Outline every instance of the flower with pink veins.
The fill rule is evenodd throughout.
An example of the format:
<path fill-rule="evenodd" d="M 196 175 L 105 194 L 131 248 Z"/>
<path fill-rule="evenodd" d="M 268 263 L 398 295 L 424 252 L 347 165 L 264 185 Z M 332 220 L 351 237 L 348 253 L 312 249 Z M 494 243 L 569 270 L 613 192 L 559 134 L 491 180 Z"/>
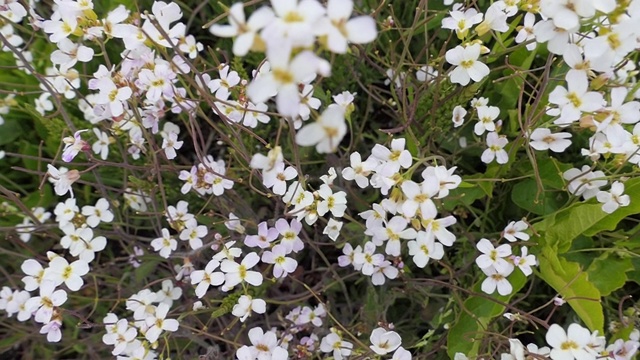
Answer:
<path fill-rule="evenodd" d="M 66 137 L 62 139 L 65 144 L 65 148 L 63 150 L 62 157 L 63 161 L 67 162 L 71 162 L 80 151 L 88 151 L 90 148 L 88 142 L 82 139 L 80 134 L 89 130 L 84 129 L 75 132 L 73 137 Z"/>
<path fill-rule="evenodd" d="M 270 228 L 266 222 L 261 222 L 258 226 L 258 235 L 248 235 L 245 237 L 244 244 L 249 247 L 259 247 L 263 249 L 271 247 L 271 243 L 278 238 L 279 234 L 278 230 L 275 228 Z"/>

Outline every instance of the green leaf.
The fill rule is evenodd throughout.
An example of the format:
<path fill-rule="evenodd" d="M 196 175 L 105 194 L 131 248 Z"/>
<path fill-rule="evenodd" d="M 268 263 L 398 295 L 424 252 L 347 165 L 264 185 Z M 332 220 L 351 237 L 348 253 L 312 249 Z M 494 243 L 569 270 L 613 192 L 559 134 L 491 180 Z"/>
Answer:
<path fill-rule="evenodd" d="M 593 236 L 598 233 L 605 230 L 613 230 L 621 220 L 630 215 L 636 214 L 640 213 L 640 180 L 638 178 L 627 181 L 625 192 L 631 197 L 631 204 L 626 207 L 620 208 L 612 214 L 608 214 L 602 211 L 602 205 L 598 203 L 578 203 L 551 215 L 551 217 L 535 225 L 535 230 L 544 232 L 544 236 L 542 236 L 540 243 L 545 244 L 555 249 L 560 253 L 566 252 L 571 246 L 572 241 L 579 235 Z"/>
<path fill-rule="evenodd" d="M 455 323 L 450 329 L 447 339 L 448 354 L 452 359 L 456 353 L 460 352 L 471 358 L 477 354 L 479 349 L 480 341 L 474 341 L 473 339 L 483 336 L 482 332 L 486 330 L 488 323 L 494 318 L 501 315 L 505 311 L 505 306 L 497 303 L 494 300 L 478 296 L 470 296 L 464 303 L 463 307 Z M 494 295 L 495 299 L 500 301 L 506 303 L 523 287 L 527 279 L 520 271 L 515 271 L 508 279 L 513 286 L 513 290 L 511 294 L 506 296 Z M 480 286 L 484 278 L 474 286 L 474 291 L 481 292 Z"/>
<path fill-rule="evenodd" d="M 609 253 L 605 253 L 593 261 L 587 270 L 589 281 L 597 287 L 603 297 L 618 289 L 623 287 L 627 280 L 626 272 L 633 268 L 630 258 L 620 258 L 613 254 Z"/>
<path fill-rule="evenodd" d="M 630 280 L 640 285 L 640 258 L 635 257 L 631 260 L 632 266 L 632 268 L 628 275 L 629 280 Z"/>
<path fill-rule="evenodd" d="M 555 249 L 560 253 L 564 253 L 571 247 L 572 241 L 608 215 L 601 210 L 602 204 L 584 203 L 578 203 L 555 214 L 555 220 L 552 225 L 547 228 L 541 242 Z"/>
<path fill-rule="evenodd" d="M 591 331 L 597 330 L 603 334 L 604 320 L 603 308 L 600 302 L 601 293 L 595 285 L 589 282 L 587 273 L 580 269 L 579 264 L 567 261 L 557 255 L 554 249 L 546 245 L 538 257 L 539 263 L 539 276 L 562 296 Z"/>
<path fill-rule="evenodd" d="M 566 202 L 566 193 L 553 192 L 549 191 L 541 191 L 538 197 L 538 185 L 534 179 L 527 179 L 515 185 L 511 194 L 512 201 L 521 208 L 532 213 L 539 215 L 546 215 L 558 210 Z"/>
<path fill-rule="evenodd" d="M 8 119 L 5 123 L 1 125 L 0 138 L 0 145 L 5 145 L 11 143 L 19 137 L 23 132 L 17 120 L 13 119 Z"/>

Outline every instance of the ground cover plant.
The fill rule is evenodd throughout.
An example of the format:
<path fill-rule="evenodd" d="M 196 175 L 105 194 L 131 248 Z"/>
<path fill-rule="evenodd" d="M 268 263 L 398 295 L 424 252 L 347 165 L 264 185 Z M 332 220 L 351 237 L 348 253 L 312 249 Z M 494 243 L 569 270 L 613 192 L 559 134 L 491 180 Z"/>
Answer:
<path fill-rule="evenodd" d="M 638 303 L 640 276 L 640 88 L 638 81 L 640 0 L 500 0 L 496 1 L 272 0 L 191 2 L 58 0 L 51 2 L 0 0 L 0 353 L 2 358 L 49 359 L 517 359 L 634 359 L 640 343 Z"/>

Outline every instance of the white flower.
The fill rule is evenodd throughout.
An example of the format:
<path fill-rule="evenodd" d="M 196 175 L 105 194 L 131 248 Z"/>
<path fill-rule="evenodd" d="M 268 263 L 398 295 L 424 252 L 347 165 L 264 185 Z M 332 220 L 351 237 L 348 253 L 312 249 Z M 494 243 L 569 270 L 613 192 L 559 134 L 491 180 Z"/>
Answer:
<path fill-rule="evenodd" d="M 433 233 L 429 232 L 419 231 L 416 236 L 416 240 L 409 241 L 407 245 L 409 249 L 409 255 L 413 256 L 413 260 L 417 267 L 423 268 L 427 265 L 430 259 L 439 260 L 444 256 L 444 252 L 443 245 L 435 240 Z"/>
<path fill-rule="evenodd" d="M 624 207 L 630 205 L 630 199 L 629 195 L 624 194 L 624 184 L 618 181 L 616 181 L 611 185 L 611 189 L 607 192 L 603 191 L 599 191 L 596 195 L 597 201 L 603 204 L 602 209 L 606 213 L 610 214 L 620 207 Z"/>
<path fill-rule="evenodd" d="M 463 12 L 458 10 L 452 11 L 449 12 L 450 16 L 443 19 L 441 24 L 443 29 L 455 30 L 457 35 L 459 39 L 463 39 L 467 35 L 468 31 L 472 26 L 481 22 L 483 18 L 483 14 L 477 12 L 474 8 L 470 8 Z"/>
<path fill-rule="evenodd" d="M 569 327 L 567 332 L 560 326 L 556 324 L 552 324 L 546 334 L 546 341 L 552 348 L 550 355 L 551 359 L 566 360 L 595 360 L 597 355 L 587 350 L 587 345 L 589 344 L 591 337 L 589 330 L 577 324 L 573 323 Z"/>
<path fill-rule="evenodd" d="M 275 42 L 291 42 L 294 47 L 310 48 L 315 39 L 314 30 L 319 21 L 325 14 L 325 9 L 317 0 L 288 0 L 284 1 L 278 0 L 272 0 L 271 2 L 274 11 L 277 17 L 267 25 L 261 33 L 262 37 L 268 44 L 268 48 L 272 46 Z"/>
<path fill-rule="evenodd" d="M 151 241 L 150 245 L 153 247 L 154 251 L 157 251 L 161 257 L 166 258 L 170 256 L 171 252 L 176 250 L 177 246 L 177 242 L 174 238 L 170 236 L 168 229 L 164 228 L 162 230 L 162 237 L 157 238 Z"/>
<path fill-rule="evenodd" d="M 110 345 L 115 345 L 112 354 L 115 356 L 119 355 L 125 352 L 126 347 L 134 341 L 137 335 L 137 329 L 134 327 L 130 327 L 127 319 L 119 319 L 115 325 L 110 325 L 113 326 L 113 331 L 103 335 L 102 340 L 105 344 Z"/>
<path fill-rule="evenodd" d="M 458 105 L 454 108 L 452 115 L 452 121 L 454 125 L 454 127 L 458 127 L 462 125 L 463 125 L 467 111 L 462 106 Z"/>
<path fill-rule="evenodd" d="M 391 141 L 390 149 L 380 144 L 375 144 L 372 150 L 372 156 L 380 162 L 376 170 L 379 173 L 382 168 L 386 168 L 390 172 L 398 172 L 401 167 L 405 169 L 409 168 L 412 164 L 412 157 L 410 152 L 405 149 L 406 139 L 402 138 L 398 138 Z"/>
<path fill-rule="evenodd" d="M 455 166 L 448 169 L 444 166 L 428 166 L 423 171 L 421 175 L 425 181 L 435 181 L 439 183 L 439 191 L 436 197 L 437 199 L 441 199 L 448 196 L 450 190 L 456 189 L 460 184 L 462 180 L 460 176 L 454 174 L 457 168 Z"/>
<path fill-rule="evenodd" d="M 535 256 L 531 254 L 528 254 L 528 248 L 523 246 L 521 250 L 522 253 L 521 256 L 512 256 L 512 260 L 514 264 L 522 271 L 524 275 L 528 276 L 532 274 L 531 266 L 537 266 L 537 261 Z"/>
<path fill-rule="evenodd" d="M 496 248 L 493 245 L 488 239 L 483 238 L 478 242 L 477 247 L 482 254 L 476 259 L 476 263 L 481 269 L 494 268 L 500 272 L 511 272 L 513 269 L 513 265 L 508 262 L 505 258 L 512 254 L 512 250 L 510 244 L 505 244 L 501 245 Z"/>
<path fill-rule="evenodd" d="M 50 261 L 49 266 L 44 273 L 44 280 L 53 280 L 56 286 L 63 283 L 72 291 L 78 291 L 84 283 L 81 277 L 85 275 L 89 272 L 89 264 L 84 260 L 77 260 L 69 264 L 67 260 L 61 256 L 57 256 Z"/>
<path fill-rule="evenodd" d="M 363 44 L 371 42 L 376 39 L 377 33 L 375 20 L 369 16 L 361 16 L 350 19 L 353 9 L 353 0 L 329 0 L 327 4 L 327 16 L 320 19 L 315 27 L 317 35 L 327 35 L 327 40 L 326 44 L 330 51 L 341 54 L 346 53 L 348 43 Z"/>
<path fill-rule="evenodd" d="M 590 166 L 584 165 L 581 169 L 573 168 L 568 170 L 563 173 L 563 178 L 569 181 L 567 188 L 570 193 L 576 196 L 582 196 L 586 199 L 589 199 L 597 195 L 599 188 L 606 185 L 607 181 L 603 179 L 605 175 L 603 171 L 598 171 L 592 172 Z M 602 179 L 600 180 L 594 180 L 596 179 Z"/>
<path fill-rule="evenodd" d="M 52 319 L 54 307 L 57 307 L 65 303 L 67 299 L 67 293 L 61 289 L 55 290 L 56 285 L 53 281 L 45 280 L 40 285 L 39 296 L 33 297 L 26 301 L 25 307 L 35 313 L 35 321 L 41 323 L 47 323 Z"/>
<path fill-rule="evenodd" d="M 94 206 L 87 205 L 82 207 L 82 213 L 86 218 L 86 222 L 90 227 L 95 228 L 102 222 L 108 223 L 113 221 L 114 217 L 113 213 L 109 209 L 110 206 L 108 200 L 104 198 L 100 198 Z"/>
<path fill-rule="evenodd" d="M 481 285 L 481 290 L 486 293 L 490 294 L 494 293 L 497 288 L 499 294 L 504 296 L 510 294 L 513 290 L 512 286 L 507 279 L 507 276 L 513 271 L 513 265 L 510 271 L 503 273 L 499 272 L 493 267 L 483 268 L 482 271 L 488 276 Z"/>
<path fill-rule="evenodd" d="M 156 341 L 159 337 L 163 330 L 168 331 L 174 332 L 178 330 L 179 324 L 178 320 L 172 319 L 166 319 L 167 314 L 169 310 L 169 306 L 165 303 L 160 303 L 155 309 L 154 315 L 150 316 L 145 319 L 146 326 L 149 327 L 145 333 L 145 337 L 148 341 L 152 343 Z"/>
<path fill-rule="evenodd" d="M 232 314 L 240 319 L 241 322 L 244 322 L 251 313 L 251 311 L 255 312 L 259 314 L 264 314 L 266 310 L 266 302 L 261 299 L 254 299 L 250 296 L 246 295 L 242 295 L 238 300 L 238 303 L 234 306 L 232 310 Z"/>
<path fill-rule="evenodd" d="M 478 61 L 480 55 L 481 47 L 479 44 L 474 44 L 463 47 L 459 45 L 454 48 L 447 51 L 445 55 L 446 61 L 456 67 L 450 71 L 449 76 L 452 83 L 456 83 L 465 86 L 472 80 L 477 83 L 489 74 L 489 69 L 485 64 Z"/>
<path fill-rule="evenodd" d="M 163 136 L 163 140 L 162 147 L 164 150 L 166 156 L 168 160 L 174 159 L 177 155 L 175 150 L 180 149 L 183 145 L 184 141 L 178 141 L 176 133 L 171 132 L 167 136 Z"/>
<path fill-rule="evenodd" d="M 61 339 L 61 333 L 60 328 L 62 325 L 61 319 L 53 319 L 47 323 L 40 329 L 39 334 L 47 334 L 47 342 L 59 342 Z"/>
<path fill-rule="evenodd" d="M 109 152 L 109 146 L 111 142 L 109 135 L 105 132 L 100 131 L 98 128 L 93 128 L 93 131 L 98 139 L 92 146 L 92 149 L 95 154 L 100 154 L 100 158 L 103 160 L 107 159 Z"/>
<path fill-rule="evenodd" d="M 495 125 L 494 120 L 497 119 L 500 113 L 500 108 L 493 106 L 478 106 L 476 108 L 478 117 L 478 121 L 474 127 L 474 133 L 477 135 L 482 135 L 485 131 L 494 132 L 496 129 Z"/>
<path fill-rule="evenodd" d="M 533 30 L 535 22 L 535 14 L 527 12 L 524 17 L 524 24 L 518 27 L 518 33 L 515 38 L 515 42 L 519 44 L 520 43 L 529 41 L 535 39 L 534 30 Z M 537 43 L 534 41 L 526 45 L 527 50 L 531 51 L 537 47 Z"/>
<path fill-rule="evenodd" d="M 38 288 L 43 280 L 44 273 L 44 269 L 41 264 L 37 261 L 33 259 L 26 259 L 21 266 L 21 270 L 28 276 L 23 277 L 22 280 L 25 285 L 25 290 L 29 291 L 33 291 Z"/>
<path fill-rule="evenodd" d="M 490 30 L 493 30 L 499 32 L 506 32 L 509 28 L 507 21 L 507 14 L 504 12 L 505 8 L 505 4 L 501 1 L 497 1 L 492 4 L 487 10 L 484 17 L 484 21 L 476 27 L 476 32 L 481 36 Z"/>
<path fill-rule="evenodd" d="M 270 264 L 274 264 L 273 269 L 273 274 L 275 278 L 283 278 L 296 270 L 298 264 L 296 260 L 285 256 L 288 254 L 286 245 L 281 244 L 276 245 L 270 250 L 265 251 L 262 256 L 262 262 Z"/>
<path fill-rule="evenodd" d="M 261 29 L 273 21 L 275 16 L 271 8 L 267 7 L 263 7 L 253 12 L 248 21 L 245 21 L 244 4 L 240 3 L 235 3 L 229 10 L 229 25 L 222 25 L 214 24 L 209 29 L 213 35 L 221 37 L 232 37 L 236 36 L 233 47 L 233 53 L 237 56 L 241 57 L 247 54 L 251 48 L 261 41 L 262 41 L 257 34 Z"/>
<path fill-rule="evenodd" d="M 425 230 L 425 231 L 433 233 L 435 237 L 439 242 L 445 246 L 452 246 L 456 239 L 455 235 L 445 228 L 456 223 L 457 219 L 453 216 L 448 216 L 441 219 L 437 219 L 429 218 L 423 219 L 422 224 Z"/>
<path fill-rule="evenodd" d="M 329 212 L 336 217 L 342 217 L 347 207 L 346 193 L 343 191 L 339 191 L 334 193 L 329 185 L 323 183 L 320 187 L 317 193 L 321 199 L 317 204 L 317 212 L 319 216 L 322 216 Z"/>
<path fill-rule="evenodd" d="M 393 279 L 397 278 L 399 272 L 397 268 L 391 264 L 391 262 L 385 259 L 381 264 L 374 267 L 374 271 L 371 277 L 372 285 L 379 286 L 385 284 L 386 278 Z"/>
<path fill-rule="evenodd" d="M 175 287 L 171 279 L 167 279 L 162 281 L 162 289 L 156 292 L 156 302 L 165 303 L 170 306 L 172 305 L 174 301 L 179 299 L 182 295 L 183 292 L 181 287 Z"/>
<path fill-rule="evenodd" d="M 511 221 L 505 228 L 502 233 L 502 236 L 507 240 L 514 243 L 518 239 L 525 241 L 529 240 L 530 236 L 524 232 L 528 227 L 527 223 L 523 221 Z"/>
<path fill-rule="evenodd" d="M 194 219 L 194 221 L 189 221 L 186 225 L 186 229 L 182 230 L 179 236 L 180 240 L 188 240 L 190 246 L 193 250 L 197 250 L 203 246 L 202 238 L 208 234 L 208 229 L 203 225 L 197 225 L 197 223 Z"/>
<path fill-rule="evenodd" d="M 426 180 L 419 184 L 409 180 L 403 182 L 401 186 L 402 191 L 406 198 L 402 206 L 402 214 L 407 217 L 414 217 L 418 210 L 420 211 L 420 216 L 424 219 L 437 217 L 437 210 L 435 204 L 431 198 L 435 197 L 439 192 L 439 186 L 440 184 L 434 181 L 428 181 Z"/>
<path fill-rule="evenodd" d="M 396 350 L 401 344 L 401 338 L 399 334 L 393 331 L 388 331 L 380 327 L 373 330 L 370 336 L 370 340 L 372 344 L 370 347 L 376 354 L 381 355 L 385 355 Z"/>
<path fill-rule="evenodd" d="M 368 177 L 375 168 L 377 164 L 372 160 L 367 159 L 363 163 L 361 156 L 358 152 L 353 152 L 350 156 L 350 167 L 345 167 L 342 171 L 342 177 L 346 180 L 355 180 L 356 184 L 362 189 L 366 188 L 369 184 Z"/>
<path fill-rule="evenodd" d="M 412 360 L 412 356 L 410 352 L 402 347 L 401 345 L 395 352 L 391 360 Z"/>
<path fill-rule="evenodd" d="M 395 216 L 387 222 L 384 222 L 384 227 L 380 227 L 373 230 L 372 229 L 373 235 L 372 241 L 377 245 L 382 245 L 383 241 L 387 241 L 385 252 L 392 256 L 400 256 L 401 250 L 401 243 L 400 239 L 415 239 L 417 235 L 416 231 L 412 227 L 407 228 L 408 222 L 403 216 Z"/>
<path fill-rule="evenodd" d="M 62 196 L 69 192 L 72 198 L 74 197 L 73 191 L 71 185 L 80 178 L 80 173 L 76 170 L 69 170 L 63 167 L 62 166 L 59 170 L 50 164 L 47 164 L 49 178 L 49 182 L 54 183 L 54 190 L 57 195 Z"/>
<path fill-rule="evenodd" d="M 254 286 L 258 286 L 262 284 L 263 280 L 262 274 L 260 272 L 247 270 L 255 266 L 260 261 L 260 257 L 254 251 L 245 256 L 240 265 L 234 261 L 226 259 L 222 261 L 220 268 L 225 274 L 225 282 L 224 287 L 230 289 L 242 282 L 246 282 Z"/>
<path fill-rule="evenodd" d="M 325 353 L 333 353 L 334 360 L 341 360 L 350 355 L 354 344 L 342 340 L 340 336 L 333 332 L 323 338 L 320 345 L 320 350 Z"/>
<path fill-rule="evenodd" d="M 327 77 L 330 73 L 330 64 L 325 60 L 321 59 L 312 52 L 307 50 L 300 52 L 291 59 L 292 45 L 286 41 L 280 41 L 269 44 L 267 51 L 267 57 L 272 70 L 253 79 L 245 91 L 253 103 L 262 103 L 277 93 L 276 102 L 278 112 L 285 116 L 295 118 L 298 114 L 300 106 L 300 97 L 298 89 L 298 84 L 302 83 L 307 79 L 319 73 Z"/>
<path fill-rule="evenodd" d="M 315 145 L 317 153 L 331 153 L 336 151 L 339 144 L 347 132 L 347 127 L 344 116 L 344 111 L 339 105 L 331 104 L 318 118 L 315 122 L 306 125 L 296 133 L 296 143 L 301 146 L 310 146 Z"/>
<path fill-rule="evenodd" d="M 88 62 L 93 59 L 94 51 L 90 48 L 80 44 L 76 44 L 66 38 L 63 38 L 57 44 L 58 50 L 53 51 L 51 54 L 51 60 L 53 64 L 60 65 L 60 71 L 65 72 L 70 68 L 74 66 L 78 61 L 83 62 Z"/>
<path fill-rule="evenodd" d="M 340 233 L 340 231 L 343 225 L 343 221 L 338 221 L 332 218 L 331 217 L 328 222 L 323 231 L 323 234 L 328 235 L 328 237 L 335 242 Z"/>
<path fill-rule="evenodd" d="M 354 254 L 354 263 L 362 266 L 361 270 L 363 274 L 369 276 L 373 274 L 375 266 L 381 265 L 384 260 L 384 255 L 375 253 L 376 247 L 373 242 L 370 241 L 365 244 L 363 252 L 357 253 Z"/>
<path fill-rule="evenodd" d="M 561 110 L 561 116 L 553 123 L 564 125 L 569 124 L 580 119 L 582 112 L 593 112 L 602 108 L 604 104 L 603 96 L 599 92 L 589 91 L 589 84 L 587 76 L 584 72 L 574 70 L 570 70 L 567 74 L 565 78 L 567 82 L 567 89 L 561 86 L 557 86 L 549 95 L 549 102 L 558 105 Z"/>
<path fill-rule="evenodd" d="M 554 152 L 560 153 L 562 152 L 571 145 L 571 140 L 568 140 L 573 136 L 569 133 L 564 132 L 552 134 L 550 130 L 546 128 L 536 128 L 529 137 L 529 145 L 536 150 L 541 151 L 549 149 Z"/>
<path fill-rule="evenodd" d="M 435 79 L 438 75 L 438 71 L 431 66 L 429 65 L 430 66 L 425 65 L 425 66 L 420 67 L 420 69 L 416 71 L 416 79 L 421 82 L 429 82 Z"/>
<path fill-rule="evenodd" d="M 504 136 L 499 136 L 496 132 L 491 132 L 486 136 L 487 144 L 488 148 L 483 152 L 481 156 L 481 160 L 485 163 L 490 164 L 495 158 L 498 164 L 506 164 L 509 160 L 509 154 L 503 149 L 508 143 L 508 139 Z"/>
<path fill-rule="evenodd" d="M 209 261 L 204 270 L 196 270 L 192 272 L 190 276 L 192 285 L 197 285 L 195 292 L 198 298 L 202 298 L 206 293 L 210 285 L 211 286 L 217 286 L 222 284 L 225 280 L 225 275 L 221 272 L 215 271 L 220 265 L 220 261 L 213 259 Z"/>

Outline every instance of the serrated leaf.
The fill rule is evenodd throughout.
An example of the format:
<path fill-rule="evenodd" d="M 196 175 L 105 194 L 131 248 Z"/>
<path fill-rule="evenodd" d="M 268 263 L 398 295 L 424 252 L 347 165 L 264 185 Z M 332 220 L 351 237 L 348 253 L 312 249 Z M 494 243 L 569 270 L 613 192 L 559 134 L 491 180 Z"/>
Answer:
<path fill-rule="evenodd" d="M 483 336 L 482 332 L 486 330 L 488 323 L 494 318 L 501 315 L 504 311 L 505 307 L 488 298 L 477 296 L 470 296 L 464 303 L 464 308 L 460 313 L 455 323 L 450 329 L 447 338 L 447 352 L 452 359 L 456 353 L 461 352 L 471 358 L 477 354 L 480 341 L 473 341 L 473 339 L 479 336 Z M 513 292 L 506 296 L 494 295 L 496 300 L 506 303 L 523 287 L 526 282 L 526 277 L 519 271 L 515 271 L 508 279 L 513 288 Z M 474 291 L 481 292 L 480 286 L 484 278 L 474 286 Z"/>
<path fill-rule="evenodd" d="M 597 330 L 603 334 L 604 320 L 603 308 L 600 302 L 601 293 L 595 285 L 589 282 L 587 273 L 583 271 L 577 263 L 570 262 L 557 255 L 555 250 L 549 246 L 545 246 L 538 257 L 539 263 L 539 276 L 562 296 L 591 331 Z"/>
<path fill-rule="evenodd" d="M 630 258 L 620 258 L 613 254 L 605 253 L 593 261 L 587 270 L 589 281 L 597 287 L 602 296 L 607 296 L 612 292 L 624 286 L 627 280 L 626 272 L 633 268 Z"/>

